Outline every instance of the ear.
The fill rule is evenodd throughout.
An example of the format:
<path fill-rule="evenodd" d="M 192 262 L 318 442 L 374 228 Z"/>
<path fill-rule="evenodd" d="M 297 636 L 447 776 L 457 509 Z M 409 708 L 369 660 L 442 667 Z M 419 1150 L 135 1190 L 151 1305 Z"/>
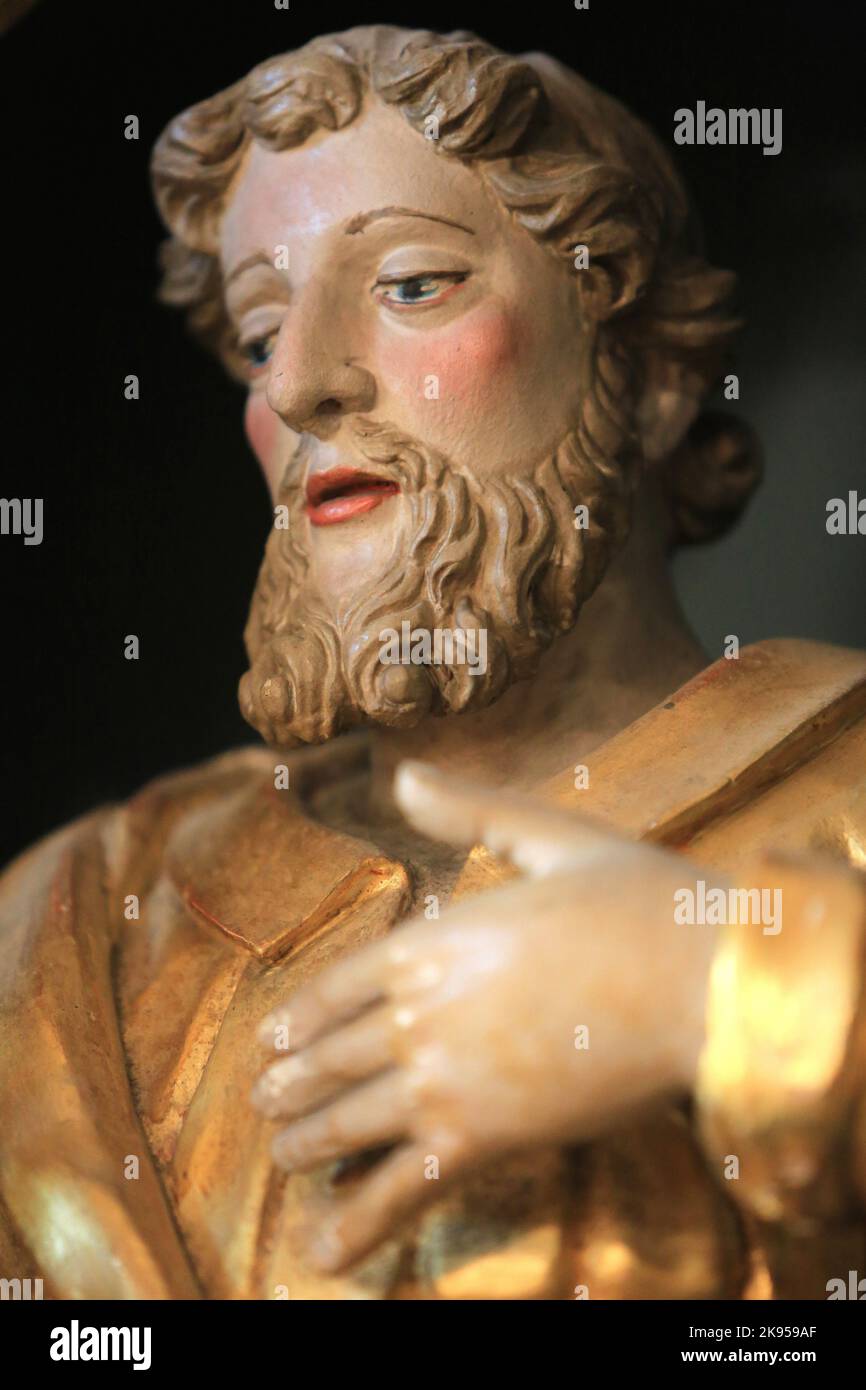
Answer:
<path fill-rule="evenodd" d="M 644 457 L 648 463 L 655 463 L 669 456 L 681 442 L 698 415 L 706 385 L 701 378 L 680 363 L 653 354 L 648 361 L 645 385 L 637 410 L 636 419 Z"/>

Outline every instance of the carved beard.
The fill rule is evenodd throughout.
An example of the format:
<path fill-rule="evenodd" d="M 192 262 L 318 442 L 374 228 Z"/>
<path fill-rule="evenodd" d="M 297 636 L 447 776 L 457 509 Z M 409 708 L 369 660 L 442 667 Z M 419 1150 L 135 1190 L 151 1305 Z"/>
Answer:
<path fill-rule="evenodd" d="M 528 476 L 478 477 L 386 425 L 357 416 L 349 428 L 365 471 L 397 483 L 410 508 L 411 523 L 396 534 L 391 552 L 374 578 L 359 578 L 357 589 L 342 602 L 338 617 L 318 593 L 309 575 L 303 470 L 294 459 L 278 499 L 288 510 L 288 529 L 274 529 L 268 540 L 244 637 L 252 668 L 241 679 L 239 698 L 243 715 L 271 746 L 321 742 L 356 724 L 411 727 L 427 715 L 477 709 L 492 703 L 512 682 L 530 676 L 557 633 L 570 629 L 627 529 L 628 498 L 620 468 L 580 457 L 574 432 Z M 474 675 L 468 663 L 416 665 L 383 664 L 381 632 L 400 631 L 404 620 L 416 631 L 486 629 L 486 670 Z M 575 504 L 587 506 L 586 528 L 576 525 Z"/>

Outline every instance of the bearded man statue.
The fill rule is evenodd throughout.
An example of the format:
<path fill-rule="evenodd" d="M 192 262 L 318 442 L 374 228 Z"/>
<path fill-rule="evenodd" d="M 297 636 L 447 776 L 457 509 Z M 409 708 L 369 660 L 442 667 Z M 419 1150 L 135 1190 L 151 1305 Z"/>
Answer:
<path fill-rule="evenodd" d="M 247 629 L 240 707 L 265 742 L 150 784 L 126 805 L 99 810 L 33 848 L 3 878 L 0 1264 L 62 1298 L 817 1298 L 860 1257 L 865 1212 L 864 1019 L 866 656 L 814 643 L 769 640 L 709 663 L 681 615 L 667 568 L 674 545 L 714 538 L 737 519 L 759 475 L 751 431 L 702 405 L 726 371 L 736 329 L 732 275 L 708 265 L 688 197 L 661 142 L 619 104 L 546 55 L 507 56 L 469 33 L 442 35 L 384 27 L 355 28 L 271 60 L 170 123 L 153 152 L 154 195 L 167 229 L 162 292 L 246 389 L 245 428 L 269 486 L 274 512 Z"/>

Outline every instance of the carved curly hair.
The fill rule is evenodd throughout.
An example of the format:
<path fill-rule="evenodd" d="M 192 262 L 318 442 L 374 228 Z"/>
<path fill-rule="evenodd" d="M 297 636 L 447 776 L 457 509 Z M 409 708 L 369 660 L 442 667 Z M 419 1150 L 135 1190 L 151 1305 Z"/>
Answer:
<path fill-rule="evenodd" d="M 152 176 L 156 203 L 172 237 L 161 247 L 161 300 L 186 310 L 190 328 L 240 378 L 243 364 L 224 304 L 218 255 L 219 226 L 231 184 L 251 139 L 274 151 L 299 146 L 317 129 L 340 130 L 356 117 L 368 92 L 398 110 L 439 156 L 471 162 L 513 218 L 572 268 L 575 245 L 588 247 L 589 265 L 574 275 L 587 333 L 578 369 L 585 376 L 580 444 L 601 469 L 633 474 L 639 454 L 634 414 L 650 357 L 670 363 L 699 400 L 718 383 L 740 323 L 728 309 L 737 277 L 706 263 L 697 219 L 671 160 L 652 132 L 617 102 L 556 61 L 542 54 L 506 55 L 466 31 L 444 35 L 374 25 L 315 39 L 302 48 L 264 62 L 227 90 L 186 110 L 168 125 L 152 152 Z M 737 519 L 760 476 L 759 451 L 752 431 L 727 415 L 701 416 L 662 468 L 677 541 L 713 539 Z"/>

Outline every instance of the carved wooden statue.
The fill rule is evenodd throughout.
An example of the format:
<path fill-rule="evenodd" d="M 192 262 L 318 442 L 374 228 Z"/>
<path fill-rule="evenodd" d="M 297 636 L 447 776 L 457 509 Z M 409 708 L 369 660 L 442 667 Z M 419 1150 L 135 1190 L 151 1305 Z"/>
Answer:
<path fill-rule="evenodd" d="M 170 123 L 153 153 L 154 194 L 168 230 L 162 292 L 247 386 L 246 430 L 273 494 L 273 521 L 251 610 L 240 705 L 265 742 L 151 784 L 126 805 L 97 811 L 35 847 L 2 880 L 0 1163 L 0 1273 L 42 1277 L 53 1297 L 575 1298 L 818 1297 L 861 1258 L 866 1197 L 863 979 L 866 914 L 866 655 L 801 641 L 767 641 L 708 665 L 676 604 L 666 564 L 673 544 L 713 537 L 737 518 L 758 476 L 753 437 L 731 418 L 703 415 L 702 402 L 724 373 L 737 324 L 728 308 L 734 276 L 708 266 L 688 199 L 665 149 L 626 109 L 548 56 L 507 57 L 475 37 L 368 27 L 320 39 L 268 63 Z"/>

